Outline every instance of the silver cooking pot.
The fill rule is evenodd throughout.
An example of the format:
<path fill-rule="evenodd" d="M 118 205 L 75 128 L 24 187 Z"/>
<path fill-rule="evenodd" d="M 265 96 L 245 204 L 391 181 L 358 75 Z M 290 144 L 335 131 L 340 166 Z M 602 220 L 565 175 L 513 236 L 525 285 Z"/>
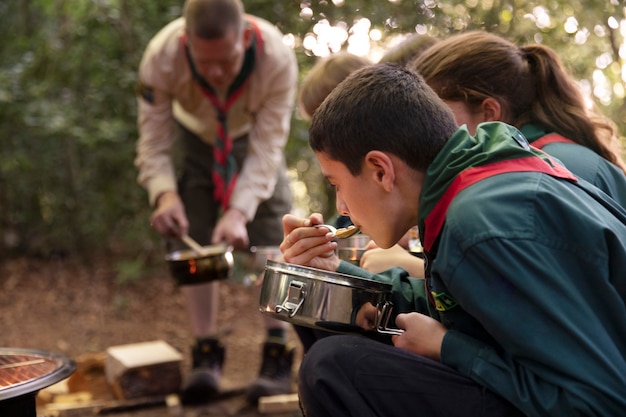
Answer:
<path fill-rule="evenodd" d="M 370 236 L 359 233 L 347 238 L 337 240 L 337 254 L 340 259 L 351 263 L 358 266 L 365 251 L 365 248 L 370 241 Z"/>
<path fill-rule="evenodd" d="M 176 251 L 166 254 L 165 259 L 169 267 L 170 273 L 179 285 L 189 285 L 205 283 L 220 280 L 225 280 L 230 278 L 232 274 L 234 261 L 231 248 L 224 244 L 215 244 L 217 245 L 204 246 L 202 256 L 192 249 Z"/>
<path fill-rule="evenodd" d="M 329 331 L 344 333 L 359 333 L 365 331 L 374 331 L 384 334 L 400 334 L 404 331 L 387 327 L 392 311 L 391 296 L 392 292 L 390 284 L 344 274 L 336 273 L 267 259 L 260 297 L 260 311 L 269 316 L 298 325 Z M 373 316 L 376 318 L 372 323 L 366 319 Z"/>

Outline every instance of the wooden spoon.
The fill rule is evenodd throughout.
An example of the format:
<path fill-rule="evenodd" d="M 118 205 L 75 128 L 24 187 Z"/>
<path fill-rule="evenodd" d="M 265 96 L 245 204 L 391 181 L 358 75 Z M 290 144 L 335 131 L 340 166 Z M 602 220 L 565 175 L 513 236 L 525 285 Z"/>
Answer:
<path fill-rule="evenodd" d="M 190 248 L 199 254 L 199 255 L 204 256 L 207 254 L 205 248 L 200 245 L 199 243 L 189 236 L 189 235 L 186 234 L 181 237 L 182 241 Z"/>

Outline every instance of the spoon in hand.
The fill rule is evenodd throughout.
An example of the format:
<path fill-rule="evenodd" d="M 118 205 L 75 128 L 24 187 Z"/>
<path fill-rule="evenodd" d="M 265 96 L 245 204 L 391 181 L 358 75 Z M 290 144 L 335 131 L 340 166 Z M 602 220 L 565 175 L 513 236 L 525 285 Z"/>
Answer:
<path fill-rule="evenodd" d="M 359 232 L 359 228 L 353 225 L 343 228 L 338 229 L 331 225 L 326 224 L 314 225 L 314 227 L 323 227 L 328 229 L 332 233 L 335 238 L 342 239 L 347 238 Z"/>

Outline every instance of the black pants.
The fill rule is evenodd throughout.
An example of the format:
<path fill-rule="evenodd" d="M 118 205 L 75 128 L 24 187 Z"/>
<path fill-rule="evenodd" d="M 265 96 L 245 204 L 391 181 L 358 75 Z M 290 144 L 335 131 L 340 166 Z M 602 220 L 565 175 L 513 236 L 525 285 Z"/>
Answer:
<path fill-rule="evenodd" d="M 309 351 L 312 345 L 318 340 L 325 337 L 334 336 L 338 335 L 338 333 L 333 333 L 325 331 L 299 325 L 294 325 L 293 327 L 299 339 L 302 344 L 305 355 Z"/>
<path fill-rule="evenodd" d="M 211 237 L 219 216 L 219 203 L 215 202 L 213 195 L 214 189 L 212 178 L 213 154 L 213 147 L 205 143 L 194 134 L 179 124 L 179 136 L 178 163 L 182 168 L 182 173 L 178 182 L 178 191 L 185 206 L 190 226 L 189 235 L 204 245 L 211 243 Z M 247 226 L 251 246 L 278 246 L 283 240 L 282 216 L 290 212 L 292 198 L 284 165 L 278 172 L 278 179 L 273 196 L 259 205 L 255 217 Z M 248 149 L 248 135 L 234 140 L 232 152 L 237 162 L 239 172 L 244 164 Z M 175 250 L 186 249 L 186 245 L 173 239 L 168 245 L 168 250 Z"/>
<path fill-rule="evenodd" d="M 507 401 L 445 365 L 365 337 L 338 335 L 317 340 L 303 359 L 299 373 L 299 394 L 302 407 L 307 417 L 374 417 L 520 417 L 524 415 Z"/>

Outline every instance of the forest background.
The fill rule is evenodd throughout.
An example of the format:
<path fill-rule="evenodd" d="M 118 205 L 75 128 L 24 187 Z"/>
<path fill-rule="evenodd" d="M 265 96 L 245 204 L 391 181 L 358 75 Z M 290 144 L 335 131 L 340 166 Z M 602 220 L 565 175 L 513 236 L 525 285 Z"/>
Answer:
<path fill-rule="evenodd" d="M 150 209 L 145 191 L 137 185 L 134 161 L 137 136 L 135 87 L 139 62 L 145 46 L 158 29 L 181 14 L 182 0 L 17 0 L 0 2 L 0 146 L 0 261 L 18 257 L 91 259 L 103 256 L 114 261 L 118 281 L 137 280 L 151 263 L 162 262 L 161 238 L 148 227 Z M 344 49 L 377 60 L 383 51 L 414 32 L 441 37 L 471 29 L 482 29 L 499 34 L 521 44 L 541 42 L 555 49 L 589 96 L 617 124 L 622 134 L 626 131 L 626 7 L 621 0 L 467 0 L 463 1 L 433 0 L 244 0 L 247 12 L 264 18 L 277 25 L 297 54 L 301 80 L 318 58 Z M 295 109 L 286 155 L 299 214 L 320 211 L 331 217 L 335 212 L 331 191 L 325 187 L 307 142 L 307 124 Z"/>

